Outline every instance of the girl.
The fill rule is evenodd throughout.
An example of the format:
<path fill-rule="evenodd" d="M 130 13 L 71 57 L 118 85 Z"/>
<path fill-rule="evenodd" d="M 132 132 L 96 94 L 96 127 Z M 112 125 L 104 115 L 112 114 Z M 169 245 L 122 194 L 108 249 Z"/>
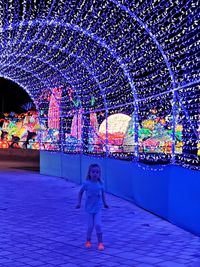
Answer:
<path fill-rule="evenodd" d="M 91 246 L 91 237 L 94 225 L 96 230 L 98 242 L 98 249 L 103 251 L 104 247 L 102 239 L 101 218 L 101 213 L 102 203 L 106 209 L 109 206 L 106 204 L 103 184 L 100 177 L 101 176 L 101 172 L 100 167 L 98 164 L 91 164 L 89 167 L 88 174 L 85 181 L 80 190 L 78 198 L 78 203 L 76 207 L 76 208 L 80 208 L 83 192 L 86 191 L 86 194 L 85 209 L 88 214 L 88 220 L 87 239 L 85 245 L 85 247 L 90 248 Z"/>

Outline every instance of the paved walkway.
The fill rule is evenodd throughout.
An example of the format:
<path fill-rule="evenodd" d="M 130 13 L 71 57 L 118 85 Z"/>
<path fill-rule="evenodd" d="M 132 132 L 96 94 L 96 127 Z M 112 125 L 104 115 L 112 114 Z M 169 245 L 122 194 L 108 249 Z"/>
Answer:
<path fill-rule="evenodd" d="M 104 267 L 136 267 L 148 267 L 152 266 L 165 267 L 177 267 L 181 266 L 200 267 L 200 238 L 191 234 L 139 208 L 133 204 L 108 194 L 107 193 L 107 200 L 111 208 L 103 210 L 104 232 L 104 242 L 106 247 L 103 252 L 97 251 L 96 235 L 93 236 L 93 248 L 86 250 L 84 246 L 86 227 L 86 216 L 83 208 L 76 210 L 75 208 L 79 186 L 59 178 L 41 175 L 35 172 L 12 169 L 14 170 L 0 170 L 0 267 Z"/>

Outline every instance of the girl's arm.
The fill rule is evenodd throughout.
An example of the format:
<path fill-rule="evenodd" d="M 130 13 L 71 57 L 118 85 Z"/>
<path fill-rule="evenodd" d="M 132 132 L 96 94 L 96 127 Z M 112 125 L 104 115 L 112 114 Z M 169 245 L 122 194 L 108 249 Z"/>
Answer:
<path fill-rule="evenodd" d="M 78 195 L 78 204 L 76 206 L 77 209 L 81 207 L 81 203 L 82 197 L 84 190 L 85 189 L 81 188 Z"/>
<path fill-rule="evenodd" d="M 106 202 L 105 195 L 105 193 L 103 189 L 102 190 L 102 197 L 103 203 L 105 208 L 109 208 L 109 207 Z"/>

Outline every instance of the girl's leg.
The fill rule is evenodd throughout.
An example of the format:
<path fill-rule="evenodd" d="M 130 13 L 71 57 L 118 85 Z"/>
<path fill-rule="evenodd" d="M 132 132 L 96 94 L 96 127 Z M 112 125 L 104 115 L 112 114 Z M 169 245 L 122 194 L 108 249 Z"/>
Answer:
<path fill-rule="evenodd" d="M 94 225 L 94 214 L 90 214 L 89 212 L 88 217 L 88 222 L 87 237 L 87 241 L 91 241 L 91 237 Z"/>
<path fill-rule="evenodd" d="M 102 243 L 102 228 L 101 223 L 102 225 L 101 220 L 101 211 L 95 214 L 94 215 L 94 223 L 97 235 L 98 243 Z"/>

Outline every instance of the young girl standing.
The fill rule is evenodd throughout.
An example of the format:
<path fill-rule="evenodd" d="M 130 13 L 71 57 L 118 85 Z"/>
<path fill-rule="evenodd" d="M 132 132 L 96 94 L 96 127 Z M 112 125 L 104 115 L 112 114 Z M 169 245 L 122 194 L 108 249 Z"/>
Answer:
<path fill-rule="evenodd" d="M 94 226 L 95 227 L 97 235 L 98 243 L 98 249 L 103 251 L 104 247 L 102 239 L 101 217 L 101 211 L 103 204 L 105 208 L 108 208 L 108 205 L 106 203 L 103 184 L 100 177 L 101 175 L 101 170 L 99 165 L 97 164 L 91 164 L 89 167 L 88 174 L 85 181 L 80 190 L 78 198 L 78 203 L 76 207 L 76 208 L 80 208 L 81 204 L 82 196 L 85 190 L 86 194 L 85 209 L 88 214 L 88 220 L 87 239 L 85 245 L 88 248 L 92 247 L 91 246 L 91 237 Z"/>

